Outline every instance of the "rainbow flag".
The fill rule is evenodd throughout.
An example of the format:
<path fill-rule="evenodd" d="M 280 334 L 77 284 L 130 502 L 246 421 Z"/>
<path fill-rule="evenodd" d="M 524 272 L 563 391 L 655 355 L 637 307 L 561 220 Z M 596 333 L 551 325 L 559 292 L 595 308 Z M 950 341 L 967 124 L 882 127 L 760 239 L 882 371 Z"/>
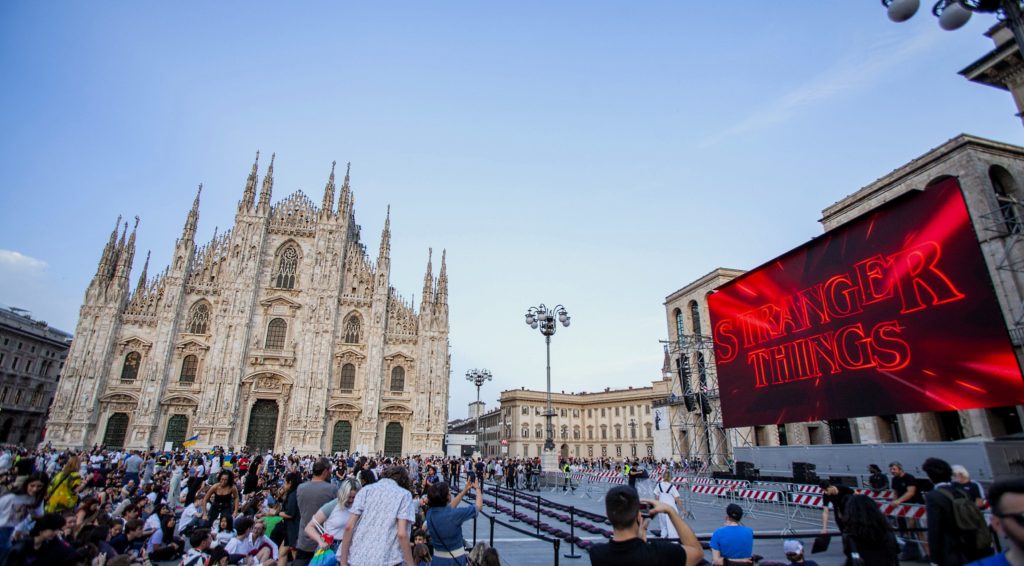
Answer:
<path fill-rule="evenodd" d="M 181 445 L 186 448 L 191 448 L 196 445 L 199 439 L 199 435 L 197 434 L 185 440 Z"/>

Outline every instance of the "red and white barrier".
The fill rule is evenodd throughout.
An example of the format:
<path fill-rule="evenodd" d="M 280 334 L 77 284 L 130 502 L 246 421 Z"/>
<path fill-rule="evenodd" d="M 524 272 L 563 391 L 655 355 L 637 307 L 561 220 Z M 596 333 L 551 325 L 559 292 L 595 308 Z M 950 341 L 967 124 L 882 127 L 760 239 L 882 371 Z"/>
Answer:
<path fill-rule="evenodd" d="M 720 496 L 727 496 L 732 489 L 728 486 L 700 485 L 696 485 L 692 487 L 692 493 Z"/>
<path fill-rule="evenodd" d="M 781 493 L 777 491 L 773 491 L 749 489 L 737 489 L 732 492 L 736 497 L 761 502 L 777 502 L 781 501 Z"/>
<path fill-rule="evenodd" d="M 885 516 L 915 519 L 920 519 L 926 516 L 926 507 L 922 505 L 902 504 L 896 504 L 879 502 L 879 508 Z"/>
<path fill-rule="evenodd" d="M 823 497 L 819 495 L 803 493 L 792 493 L 791 496 L 792 503 L 796 505 L 811 507 L 823 507 Z"/>
<path fill-rule="evenodd" d="M 803 484 L 794 484 L 795 491 L 801 493 L 820 494 L 824 493 L 820 486 Z"/>
<path fill-rule="evenodd" d="M 894 491 L 892 490 L 859 489 L 855 492 L 859 494 L 865 495 L 874 499 L 878 499 L 889 500 L 894 497 Z"/>

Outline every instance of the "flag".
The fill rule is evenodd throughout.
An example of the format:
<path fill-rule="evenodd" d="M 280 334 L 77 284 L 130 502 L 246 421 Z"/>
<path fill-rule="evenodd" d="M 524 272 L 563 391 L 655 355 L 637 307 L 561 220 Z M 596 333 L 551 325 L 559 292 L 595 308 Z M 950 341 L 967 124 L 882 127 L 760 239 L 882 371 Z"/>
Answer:
<path fill-rule="evenodd" d="M 197 444 L 200 435 L 196 434 L 183 442 L 182 446 L 186 448 L 190 448 Z"/>
<path fill-rule="evenodd" d="M 233 455 L 230 454 L 223 456 L 223 463 L 222 465 L 224 469 L 231 469 L 233 466 Z"/>

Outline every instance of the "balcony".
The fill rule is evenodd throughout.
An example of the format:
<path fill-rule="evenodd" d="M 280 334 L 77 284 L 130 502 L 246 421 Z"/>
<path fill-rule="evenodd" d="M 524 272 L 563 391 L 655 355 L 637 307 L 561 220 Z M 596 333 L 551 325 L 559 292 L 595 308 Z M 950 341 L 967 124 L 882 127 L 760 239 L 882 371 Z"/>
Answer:
<path fill-rule="evenodd" d="M 260 348 L 255 348 L 249 351 L 250 364 L 255 365 L 274 364 L 287 367 L 294 366 L 295 358 L 294 350 L 279 350 Z"/>

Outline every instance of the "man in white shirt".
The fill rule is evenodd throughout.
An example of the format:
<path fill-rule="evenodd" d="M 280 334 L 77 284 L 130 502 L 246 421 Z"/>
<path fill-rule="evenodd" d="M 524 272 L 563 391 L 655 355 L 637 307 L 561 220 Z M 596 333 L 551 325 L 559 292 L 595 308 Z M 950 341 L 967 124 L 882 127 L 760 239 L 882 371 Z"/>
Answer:
<path fill-rule="evenodd" d="M 271 550 L 265 547 L 252 554 L 257 548 L 250 536 L 250 532 L 253 526 L 253 520 L 244 515 L 234 522 L 235 533 L 225 546 L 225 550 L 229 555 L 229 562 L 248 565 L 256 565 L 271 566 L 274 562 Z"/>
<path fill-rule="evenodd" d="M 203 511 L 201 504 L 201 500 L 196 500 L 185 508 L 182 512 L 181 516 L 176 526 L 176 535 L 180 535 L 186 527 L 195 521 L 196 517 L 202 517 Z"/>

